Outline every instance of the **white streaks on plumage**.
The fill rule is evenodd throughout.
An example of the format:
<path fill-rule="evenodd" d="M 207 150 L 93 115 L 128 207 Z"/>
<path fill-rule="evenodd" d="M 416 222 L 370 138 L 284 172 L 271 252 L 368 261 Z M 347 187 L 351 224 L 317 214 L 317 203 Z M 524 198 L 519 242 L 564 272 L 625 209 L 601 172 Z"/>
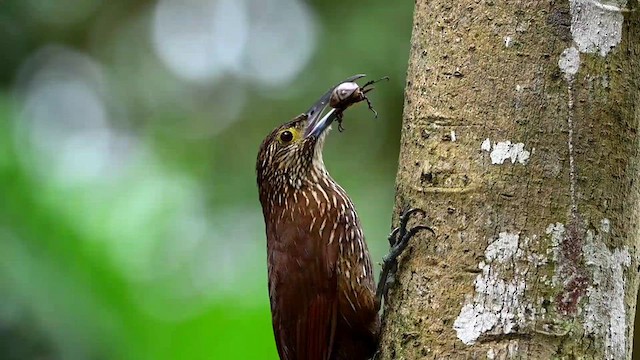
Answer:
<path fill-rule="evenodd" d="M 312 216 L 312 220 L 309 228 L 309 232 L 312 232 L 316 222 L 316 217 L 314 216 Z"/>
<path fill-rule="evenodd" d="M 343 291 L 346 299 L 347 299 L 350 305 L 355 312 L 356 308 L 351 299 L 349 295 L 349 294 L 345 288 Z"/>
<path fill-rule="evenodd" d="M 324 230 L 324 229 L 326 225 L 327 218 L 325 217 L 324 217 L 320 227 L 319 232 L 320 236 L 322 237 Z"/>
<path fill-rule="evenodd" d="M 329 204 L 330 200 L 327 194 L 323 188 L 323 187 L 319 185 L 315 187 L 322 193 L 322 194 L 326 202 L 326 204 Z"/>
<path fill-rule="evenodd" d="M 319 206 L 320 202 L 321 201 L 319 201 L 317 193 L 312 188 L 310 191 L 317 205 L 318 204 Z"/>

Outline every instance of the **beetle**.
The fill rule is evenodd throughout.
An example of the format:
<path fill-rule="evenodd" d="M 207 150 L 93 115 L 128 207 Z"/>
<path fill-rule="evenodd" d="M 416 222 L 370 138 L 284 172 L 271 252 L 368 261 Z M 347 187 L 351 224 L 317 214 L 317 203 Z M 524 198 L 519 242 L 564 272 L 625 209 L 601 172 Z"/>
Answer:
<path fill-rule="evenodd" d="M 388 75 L 377 80 L 373 80 L 369 81 L 362 86 L 360 86 L 354 81 L 365 76 L 364 74 L 363 74 L 352 77 L 351 81 L 347 81 L 340 84 L 333 91 L 329 100 L 329 105 L 333 108 L 337 109 L 337 118 L 339 131 L 343 131 L 344 129 L 342 125 L 343 113 L 346 109 L 352 105 L 362 101 L 366 101 L 369 109 L 373 112 L 375 117 L 377 118 L 378 114 L 365 94 L 374 89 L 373 87 L 367 87 L 383 80 L 389 80 Z"/>

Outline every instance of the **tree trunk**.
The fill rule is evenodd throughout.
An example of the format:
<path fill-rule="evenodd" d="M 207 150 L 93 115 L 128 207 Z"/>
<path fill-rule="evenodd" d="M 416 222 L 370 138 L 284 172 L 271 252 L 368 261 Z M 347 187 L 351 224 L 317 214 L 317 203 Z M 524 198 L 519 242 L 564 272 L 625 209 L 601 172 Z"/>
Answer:
<path fill-rule="evenodd" d="M 395 215 L 410 206 L 425 209 L 429 218 L 425 220 L 436 230 L 436 238 L 423 232 L 414 238 L 401 263 L 385 314 L 380 359 L 509 359 L 630 359 L 638 280 L 638 247 L 640 212 L 640 181 L 636 180 L 639 165 L 640 81 L 640 21 L 637 1 L 574 0 L 570 1 L 417 0 L 415 11 L 398 175 Z"/>

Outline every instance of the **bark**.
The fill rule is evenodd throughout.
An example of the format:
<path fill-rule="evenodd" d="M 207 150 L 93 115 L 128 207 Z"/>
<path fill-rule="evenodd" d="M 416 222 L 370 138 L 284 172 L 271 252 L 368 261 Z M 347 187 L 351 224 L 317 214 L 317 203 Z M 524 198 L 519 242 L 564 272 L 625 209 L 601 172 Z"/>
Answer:
<path fill-rule="evenodd" d="M 417 0 L 415 10 L 397 184 L 395 217 L 408 206 L 426 209 L 429 223 L 438 234 L 434 239 L 425 232 L 415 237 L 403 256 L 385 313 L 380 359 L 522 359 L 630 359 L 638 280 L 638 247 L 640 211 L 640 184 L 637 180 L 640 112 L 640 21 L 637 1 L 599 2 L 595 0 L 550 1 Z"/>

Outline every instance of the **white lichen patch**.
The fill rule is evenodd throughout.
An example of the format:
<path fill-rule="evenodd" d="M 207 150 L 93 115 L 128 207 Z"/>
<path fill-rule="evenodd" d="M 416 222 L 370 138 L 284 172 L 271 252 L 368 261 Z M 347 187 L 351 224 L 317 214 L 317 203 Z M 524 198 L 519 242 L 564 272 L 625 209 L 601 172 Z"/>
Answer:
<path fill-rule="evenodd" d="M 503 39 L 505 47 L 510 47 L 512 45 L 513 39 L 511 36 L 505 36 Z"/>
<path fill-rule="evenodd" d="M 587 53 L 599 53 L 602 57 L 606 56 L 609 51 L 620 43 L 621 39 L 623 20 L 622 9 L 626 6 L 627 0 L 611 0 L 604 2 L 597 0 L 570 0 L 571 22 L 571 31 L 573 39 L 580 52 Z"/>
<path fill-rule="evenodd" d="M 509 159 L 512 164 L 519 163 L 525 165 L 530 158 L 531 152 L 525 149 L 523 143 L 518 143 L 512 144 L 511 141 L 506 141 L 495 143 L 492 148 L 490 139 L 485 139 L 481 145 L 482 150 L 490 152 L 490 157 L 493 164 L 502 164 Z"/>
<path fill-rule="evenodd" d="M 524 297 L 527 281 L 528 267 L 519 263 L 527 257 L 526 249 L 531 241 L 527 238 L 521 240 L 518 234 L 503 232 L 485 250 L 485 262 L 480 262 L 478 266 L 481 272 L 476 278 L 474 284 L 475 294 L 466 301 L 454 323 L 453 327 L 462 342 L 469 345 L 475 343 L 482 334 L 509 334 L 520 328 L 526 328 L 534 319 L 536 312 L 533 304 L 528 303 Z"/>
<path fill-rule="evenodd" d="M 481 150 L 487 151 L 487 152 L 491 151 L 491 143 L 489 138 L 488 138 L 484 140 L 481 145 Z"/>
<path fill-rule="evenodd" d="M 566 80 L 570 82 L 573 80 L 578 71 L 580 64 L 580 56 L 578 50 L 574 47 L 569 47 L 562 52 L 559 59 L 558 64 L 559 68 L 563 73 Z"/>
<path fill-rule="evenodd" d="M 587 290 L 588 301 L 585 308 L 585 332 L 604 338 L 605 359 L 609 360 L 626 358 L 627 347 L 626 342 L 627 323 L 625 301 L 625 281 L 624 270 L 631 265 L 631 257 L 627 248 L 610 250 L 604 242 L 601 235 L 595 235 L 590 229 L 587 233 L 585 244 L 583 248 L 585 256 L 585 262 L 592 275 L 592 283 Z"/>
<path fill-rule="evenodd" d="M 505 232 L 501 232 L 497 240 L 492 243 L 486 248 L 485 253 L 485 257 L 488 262 L 496 261 L 499 263 L 503 263 L 509 259 L 513 258 L 518 250 L 519 234 L 512 234 Z"/>
<path fill-rule="evenodd" d="M 556 223 L 554 224 L 550 224 L 546 229 L 546 234 L 551 235 L 551 243 L 552 247 L 547 251 L 553 254 L 553 261 L 557 263 L 559 256 L 559 247 L 563 240 L 565 236 L 566 229 L 563 223 Z"/>
<path fill-rule="evenodd" d="M 580 302 L 582 309 L 577 312 L 583 316 L 585 333 L 604 342 L 604 359 L 610 360 L 627 358 L 627 319 L 625 301 L 625 292 L 626 286 L 625 271 L 631 264 L 631 257 L 627 247 L 610 249 L 606 243 L 606 239 L 610 236 L 611 224 L 609 219 L 605 218 L 600 221 L 600 232 L 596 234 L 593 230 L 587 230 L 582 248 L 586 274 L 589 279 L 589 284 L 585 295 L 586 301 Z M 562 243 L 567 240 L 567 232 L 565 226 L 559 222 L 548 226 L 546 232 L 551 238 L 552 249 L 556 266 L 553 282 L 556 286 L 560 286 L 566 282 L 567 276 L 563 269 L 570 265 L 565 263 L 567 259 L 562 259 L 561 251 Z"/>

